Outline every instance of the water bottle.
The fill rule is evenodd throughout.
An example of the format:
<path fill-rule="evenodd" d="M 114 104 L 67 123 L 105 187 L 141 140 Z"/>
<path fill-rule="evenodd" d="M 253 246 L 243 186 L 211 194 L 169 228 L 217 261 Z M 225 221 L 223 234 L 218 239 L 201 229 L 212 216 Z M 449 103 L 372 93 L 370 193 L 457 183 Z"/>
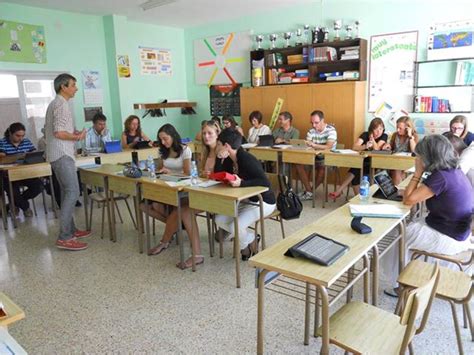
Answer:
<path fill-rule="evenodd" d="M 363 202 L 367 202 L 369 199 L 369 195 L 370 185 L 369 181 L 368 176 L 364 176 L 363 179 L 363 180 L 360 186 L 360 194 L 359 196 L 361 201 Z"/>
<path fill-rule="evenodd" d="M 155 165 L 153 157 L 150 154 L 147 159 L 147 169 L 148 167 L 149 175 L 150 179 L 156 179 L 156 176 Z"/>
<path fill-rule="evenodd" d="M 197 166 L 195 161 L 193 159 L 191 169 L 191 185 L 194 186 L 198 184 L 198 171 Z"/>

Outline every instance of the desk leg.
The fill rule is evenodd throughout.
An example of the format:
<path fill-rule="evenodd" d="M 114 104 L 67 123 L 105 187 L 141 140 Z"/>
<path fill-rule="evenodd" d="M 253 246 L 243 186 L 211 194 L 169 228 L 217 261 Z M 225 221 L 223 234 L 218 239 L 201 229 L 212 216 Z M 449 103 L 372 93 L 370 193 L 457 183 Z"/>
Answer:
<path fill-rule="evenodd" d="M 10 213 L 12 220 L 14 228 L 17 228 L 18 225 L 15 211 L 16 209 L 13 193 L 13 185 L 11 181 L 9 179 L 10 202 Z"/>
<path fill-rule="evenodd" d="M 196 245 L 193 242 L 193 237 L 192 239 L 190 235 L 191 250 L 192 264 L 192 271 L 194 272 L 196 271 L 195 254 L 196 256 L 195 249 Z M 196 210 L 192 209 L 191 210 L 191 234 L 195 233 L 194 232 L 194 227 L 195 223 L 194 222 L 196 219 Z M 196 227 L 197 225 L 197 220 L 196 222 Z"/>
<path fill-rule="evenodd" d="M 261 233 L 262 243 L 262 249 L 263 251 L 266 247 L 265 236 L 264 219 L 263 202 L 263 200 L 261 194 L 258 195 L 259 200 L 260 218 Z M 258 249 L 258 242 L 256 243 L 257 247 L 257 251 Z"/>
<path fill-rule="evenodd" d="M 111 190 L 109 190 L 109 194 L 108 199 L 110 201 L 112 205 L 111 210 L 111 219 L 110 228 L 111 226 L 110 232 L 113 242 L 115 242 L 117 241 L 116 230 L 116 225 L 115 212 L 116 208 L 113 198 L 114 200 L 114 192 Z"/>
<path fill-rule="evenodd" d="M 328 195 L 327 180 L 328 168 L 329 167 L 325 166 L 325 172 L 323 185 L 323 189 L 324 195 L 322 201 L 322 208 L 325 208 L 325 203 Z"/>
<path fill-rule="evenodd" d="M 305 300 L 305 314 L 304 319 L 305 317 L 304 326 L 304 345 L 309 345 L 310 327 L 310 322 L 311 318 L 310 311 L 311 310 L 310 295 L 311 286 L 307 281 L 306 285 Z"/>
<path fill-rule="evenodd" d="M 361 185 L 363 180 L 364 174 L 364 160 L 362 160 L 362 162 L 360 170 L 360 179 L 359 186 Z"/>
<path fill-rule="evenodd" d="M 1 203 L 2 215 L 3 225 L 5 230 L 8 230 L 8 226 L 7 213 L 6 207 L 5 190 L 3 180 L 3 172 L 0 172 L 0 183 Z"/>
<path fill-rule="evenodd" d="M 110 240 L 115 242 L 113 234 L 112 226 L 111 209 L 115 209 L 115 207 L 114 203 L 110 198 L 109 194 L 108 181 L 107 177 L 104 177 L 104 192 L 106 197 L 106 201 L 107 215 L 109 227 L 109 238 Z"/>
<path fill-rule="evenodd" d="M 181 201 L 181 195 L 180 197 L 178 193 L 177 205 L 177 209 L 178 227 L 178 233 L 177 231 L 179 247 L 180 255 L 180 263 L 184 265 L 184 246 L 183 237 L 182 222 Z M 193 261 L 193 271 L 195 270 L 195 266 Z"/>
<path fill-rule="evenodd" d="M 312 208 L 315 208 L 316 191 L 315 187 L 316 175 L 315 162 L 314 160 L 312 167 L 312 191 L 313 195 L 312 204 Z M 324 201 L 324 198 L 323 199 Z"/>
<path fill-rule="evenodd" d="M 143 221 L 141 212 L 140 207 L 140 188 L 139 184 L 136 184 L 135 187 L 136 191 L 134 199 L 134 204 L 136 217 L 137 225 L 137 230 L 138 236 L 137 236 L 139 251 L 139 253 L 143 253 L 144 248 L 143 227 Z"/>
<path fill-rule="evenodd" d="M 264 348 L 264 297 L 265 285 L 264 281 L 267 274 L 269 270 L 263 270 L 259 273 L 258 282 L 258 288 L 257 311 L 257 354 L 262 355 Z"/>
<path fill-rule="evenodd" d="M 372 249 L 372 273 L 372 305 L 377 307 L 378 299 L 379 277 L 378 275 L 379 271 L 379 250 L 376 244 Z"/>
<path fill-rule="evenodd" d="M 149 202 L 146 198 L 144 203 L 145 203 L 146 208 L 145 219 L 146 239 L 146 246 L 147 254 L 150 255 L 151 244 L 150 237 L 150 226 L 149 215 L 150 209 Z"/>
<path fill-rule="evenodd" d="M 317 287 L 316 286 L 315 295 L 315 301 L 314 328 L 313 332 L 314 330 L 313 336 L 315 337 L 319 336 L 317 334 L 317 331 L 319 327 L 319 317 L 320 313 L 319 300 L 319 291 Z"/>
<path fill-rule="evenodd" d="M 88 210 L 89 208 L 88 201 L 89 197 L 88 195 L 87 184 L 82 183 L 83 189 L 83 201 L 85 214 L 85 218 L 86 230 L 90 231 L 91 229 L 91 221 L 89 221 L 89 214 Z M 53 190 L 52 179 L 51 181 L 51 189 Z M 55 202 L 53 198 L 52 199 L 52 204 L 56 203 Z M 53 196 L 53 192 L 52 193 Z"/>
<path fill-rule="evenodd" d="M 240 268 L 240 246 L 239 235 L 238 214 L 238 208 L 239 204 L 237 202 L 235 209 L 237 216 L 234 216 L 234 255 L 236 266 L 236 287 L 239 288 L 241 287 Z"/>
<path fill-rule="evenodd" d="M 324 286 L 316 285 L 321 299 L 321 305 L 322 337 L 322 344 L 321 348 L 320 353 L 324 355 L 329 355 L 329 310 L 328 295 L 327 290 Z"/>
<path fill-rule="evenodd" d="M 404 218 L 399 225 L 399 228 L 401 236 L 399 240 L 399 274 L 401 273 L 405 265 L 405 247 L 406 227 L 406 222 Z"/>
<path fill-rule="evenodd" d="M 370 168 L 370 184 L 372 185 L 374 182 L 375 169 L 374 168 Z"/>
<path fill-rule="evenodd" d="M 363 258 L 363 263 L 364 267 L 366 270 L 364 276 L 363 284 L 364 290 L 364 302 L 368 304 L 369 302 L 369 292 L 370 294 L 369 288 L 370 268 L 370 263 L 367 253 Z"/>
<path fill-rule="evenodd" d="M 206 217 L 207 229 L 208 233 L 209 245 L 210 257 L 213 257 L 214 253 L 214 237 L 210 218 L 210 213 L 206 212 Z"/>

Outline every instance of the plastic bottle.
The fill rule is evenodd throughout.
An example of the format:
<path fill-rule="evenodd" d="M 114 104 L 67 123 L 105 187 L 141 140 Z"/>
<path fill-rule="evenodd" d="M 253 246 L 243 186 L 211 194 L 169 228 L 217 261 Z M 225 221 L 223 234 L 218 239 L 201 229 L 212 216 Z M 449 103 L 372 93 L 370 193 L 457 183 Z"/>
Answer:
<path fill-rule="evenodd" d="M 359 196 L 361 201 L 366 202 L 369 200 L 370 183 L 369 182 L 368 176 L 364 176 L 363 179 L 363 180 L 360 186 L 360 192 Z"/>
<path fill-rule="evenodd" d="M 147 159 L 147 169 L 148 167 L 149 175 L 150 179 L 156 179 L 155 163 L 154 162 L 153 156 L 149 155 Z"/>
<path fill-rule="evenodd" d="M 198 184 L 198 171 L 197 166 L 195 161 L 193 159 L 191 169 L 191 185 L 194 186 Z"/>

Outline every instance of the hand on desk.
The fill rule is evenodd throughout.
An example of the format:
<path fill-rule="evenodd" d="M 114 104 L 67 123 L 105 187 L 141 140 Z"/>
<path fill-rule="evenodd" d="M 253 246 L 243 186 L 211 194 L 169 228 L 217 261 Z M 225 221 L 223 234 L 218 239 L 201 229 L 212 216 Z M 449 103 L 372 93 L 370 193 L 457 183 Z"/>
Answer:
<path fill-rule="evenodd" d="M 276 138 L 275 140 L 275 144 L 281 144 L 285 143 L 285 140 L 281 138 Z"/>
<path fill-rule="evenodd" d="M 241 183 L 241 180 L 239 176 L 235 174 L 234 173 L 235 180 L 231 181 L 229 181 L 229 184 L 233 187 L 240 187 Z"/>
<path fill-rule="evenodd" d="M 170 172 L 170 170 L 166 168 L 163 168 L 159 170 L 158 173 L 163 174 L 169 174 Z"/>

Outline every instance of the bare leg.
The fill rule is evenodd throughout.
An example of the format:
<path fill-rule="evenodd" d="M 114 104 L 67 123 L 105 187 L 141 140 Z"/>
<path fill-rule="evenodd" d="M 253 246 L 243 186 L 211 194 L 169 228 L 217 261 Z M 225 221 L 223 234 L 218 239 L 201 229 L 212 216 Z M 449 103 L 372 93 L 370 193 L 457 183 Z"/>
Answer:
<path fill-rule="evenodd" d="M 295 166 L 299 177 L 303 184 L 306 191 L 308 192 L 312 192 L 311 184 L 310 184 L 307 172 L 305 170 L 305 166 L 299 164 Z"/>
<path fill-rule="evenodd" d="M 323 183 L 325 173 L 325 169 L 324 166 L 317 166 L 316 168 L 315 191 L 319 186 L 319 185 Z"/>
<path fill-rule="evenodd" d="M 159 220 L 164 223 L 166 223 L 168 215 L 167 216 L 166 207 L 164 204 L 153 202 L 149 210 L 149 215 L 154 218 Z M 140 208 L 142 211 L 146 213 L 146 207 L 144 203 L 140 203 Z"/>
<path fill-rule="evenodd" d="M 334 193 L 334 196 L 340 196 L 347 186 L 351 183 L 355 176 L 351 173 L 349 172 L 346 176 L 344 180 Z"/>
<path fill-rule="evenodd" d="M 399 185 L 401 182 L 403 178 L 404 172 L 400 170 L 392 170 L 391 173 L 392 178 L 394 185 Z"/>

